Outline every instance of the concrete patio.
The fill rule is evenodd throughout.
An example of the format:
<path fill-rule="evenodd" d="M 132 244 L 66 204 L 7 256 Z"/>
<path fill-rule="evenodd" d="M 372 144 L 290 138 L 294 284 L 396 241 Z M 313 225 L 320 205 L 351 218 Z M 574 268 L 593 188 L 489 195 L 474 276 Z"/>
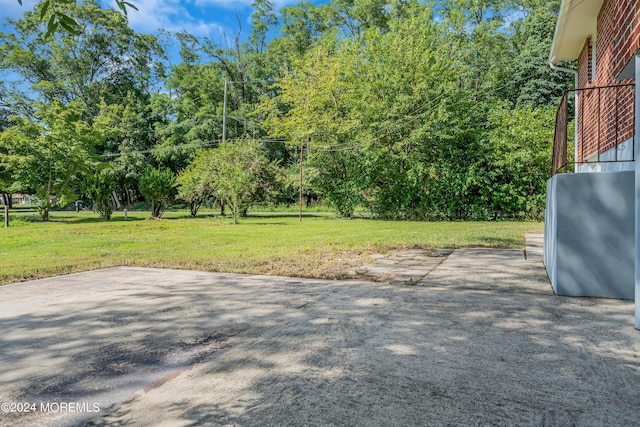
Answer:
<path fill-rule="evenodd" d="M 528 236 L 528 250 L 460 249 L 441 259 L 425 273 L 403 282 L 330 281 L 138 268 L 114 268 L 0 287 L 0 402 L 35 403 L 36 411 L 0 413 L 0 425 L 508 425 L 636 425 L 640 423 L 640 332 L 634 329 L 634 305 L 632 301 L 554 296 L 536 247 L 538 236 Z M 72 409 L 57 410 L 61 403 L 77 403 Z"/>

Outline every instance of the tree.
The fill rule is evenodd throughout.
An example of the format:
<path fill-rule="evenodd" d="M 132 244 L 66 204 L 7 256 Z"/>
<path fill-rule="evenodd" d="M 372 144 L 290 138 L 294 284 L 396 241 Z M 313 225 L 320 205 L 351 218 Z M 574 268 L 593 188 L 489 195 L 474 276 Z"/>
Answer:
<path fill-rule="evenodd" d="M 251 34 L 249 38 L 251 44 L 254 48 L 256 53 L 261 53 L 266 49 L 267 43 L 267 36 L 270 30 L 278 25 L 278 19 L 272 3 L 268 0 L 254 0 L 251 5 L 254 10 L 253 14 L 251 16 Z"/>
<path fill-rule="evenodd" d="M 109 221 L 113 212 L 112 195 L 116 188 L 116 182 L 110 171 L 105 169 L 99 170 L 97 172 L 91 173 L 87 176 L 83 188 L 83 193 L 91 202 L 93 211 L 100 215 L 103 220 Z"/>
<path fill-rule="evenodd" d="M 547 148 L 546 108 L 569 82 L 566 76 L 549 71 L 545 62 L 559 0 L 445 0 L 427 3 L 416 0 L 337 0 L 317 5 L 305 1 L 276 11 L 271 0 L 255 0 L 248 42 L 241 41 L 241 19 L 233 36 L 220 42 L 183 32 L 169 36 L 179 43 L 181 62 L 166 68 L 161 66 L 163 55 L 156 38 L 131 32 L 120 13 L 102 10 L 94 0 L 81 4 L 69 3 L 68 15 L 82 25 L 78 35 L 58 31 L 47 38 L 40 17 L 31 12 L 11 25 L 12 33 L 0 34 L 0 54 L 5 71 L 16 73 L 26 82 L 2 93 L 3 106 L 21 114 L 35 124 L 36 99 L 45 103 L 82 104 L 82 120 L 101 135 L 93 149 L 108 163 L 119 190 L 144 188 L 138 183 L 148 168 L 167 168 L 179 174 L 180 194 L 195 215 L 203 201 L 213 196 L 232 207 L 235 222 L 253 201 L 289 203 L 298 189 L 299 148 L 305 147 L 305 192 L 321 195 L 341 216 L 349 217 L 357 205 L 364 205 L 377 217 L 401 219 L 485 219 L 538 216 L 543 187 L 535 182 L 546 179 L 542 169 Z M 14 186 L 14 176 L 8 172 L 17 159 L 1 147 L 0 191 Z M 227 85 L 226 144 L 220 147 L 225 80 Z M 539 133 L 517 123 L 517 119 L 539 124 Z M 158 91 L 151 85 L 159 78 L 164 85 Z M 525 135 L 536 140 L 527 148 Z"/>
<path fill-rule="evenodd" d="M 346 34 L 352 36 L 358 36 L 371 27 L 384 31 L 388 29 L 390 17 L 389 11 L 396 10 L 405 6 L 412 3 L 411 1 L 403 2 L 390 2 L 387 0 L 336 0 L 334 3 L 335 12 L 340 18 L 337 22 L 346 29 Z"/>
<path fill-rule="evenodd" d="M 254 140 L 237 140 L 239 141 L 222 143 L 216 148 L 204 150 L 194 159 L 194 168 L 203 180 L 198 184 L 207 189 L 203 194 L 213 190 L 217 196 L 225 201 L 230 205 L 233 215 L 234 224 L 238 223 L 241 214 L 255 198 L 258 193 L 267 184 L 261 179 L 264 169 L 268 167 L 268 162 L 259 143 Z"/>
<path fill-rule="evenodd" d="M 178 190 L 178 197 L 189 205 L 191 217 L 195 217 L 202 204 L 215 195 L 210 176 L 207 170 L 207 166 L 209 162 L 208 152 L 205 150 L 200 150 L 188 165 L 186 169 L 181 172 L 177 178 Z"/>
<path fill-rule="evenodd" d="M 77 0 L 45 0 L 34 7 L 38 11 L 40 20 L 47 20 L 47 29 L 46 38 L 48 38 L 61 27 L 69 33 L 75 35 L 79 34 L 80 29 L 78 23 L 70 16 L 66 12 L 67 7 L 71 4 L 75 4 Z M 125 0 L 115 0 L 116 5 L 125 16 L 127 15 L 127 8 L 138 10 L 135 5 Z M 17 0 L 20 5 L 22 5 L 22 0 Z"/>
<path fill-rule="evenodd" d="M 70 3 L 66 10 L 82 27 L 77 35 L 57 31 L 47 39 L 38 14 L 28 11 L 20 20 L 8 22 L 11 32 L 0 34 L 0 53 L 4 70 L 20 77 L 24 83 L 11 86 L 3 100 L 7 106 L 27 117 L 31 117 L 38 102 L 49 104 L 58 102 L 65 104 L 76 102 L 82 105 L 82 120 L 93 127 L 96 121 L 102 121 L 103 130 L 108 131 L 95 146 L 95 152 L 111 163 L 117 185 L 130 203 L 140 175 L 145 168 L 153 165 L 153 159 L 144 155 L 158 142 L 154 126 L 161 118 L 151 108 L 151 87 L 163 72 L 161 60 L 164 54 L 154 36 L 138 34 L 129 27 L 125 17 L 113 10 L 103 10 L 96 1 L 88 0 L 80 4 Z"/>
<path fill-rule="evenodd" d="M 151 212 L 152 218 L 160 218 L 175 196 L 176 184 L 176 178 L 173 172 L 167 169 L 162 169 L 150 168 L 140 178 L 139 186 L 140 191 L 151 204 Z"/>
<path fill-rule="evenodd" d="M 426 177 L 420 175 L 426 170 L 420 163 L 427 161 L 439 142 L 436 138 L 420 138 L 421 129 L 429 129 L 429 134 L 447 128 L 446 122 L 462 112 L 462 108 L 449 108 L 447 102 L 464 94 L 455 82 L 456 53 L 449 50 L 442 37 L 443 29 L 433 19 L 431 9 L 416 5 L 410 18 L 392 19 L 386 33 L 375 27 L 365 30 L 360 38 L 353 40 L 323 40 L 301 59 L 292 60 L 290 72 L 279 79 L 280 97 L 264 103 L 262 112 L 268 117 L 266 123 L 274 136 L 291 138 L 296 144 L 309 141 L 311 148 L 311 163 L 317 170 L 313 184 L 327 201 L 343 216 L 350 216 L 357 205 L 365 202 L 381 216 L 410 217 L 425 207 L 415 200 L 421 195 L 418 187 Z"/>
<path fill-rule="evenodd" d="M 103 102 L 100 106 L 100 114 L 95 118 L 93 126 L 99 129 L 104 136 L 102 143 L 96 146 L 96 153 L 102 157 L 116 183 L 117 189 L 123 192 L 127 203 L 131 205 L 140 177 L 146 169 L 152 167 L 156 164 L 148 154 L 156 145 L 157 139 L 151 125 L 157 120 L 157 116 L 145 117 L 144 110 L 150 107 L 130 98 L 125 105 L 117 104 L 107 105 Z"/>
<path fill-rule="evenodd" d="M 352 155 L 359 150 L 353 149 L 348 153 L 343 150 L 344 146 L 353 143 L 357 121 L 350 117 L 353 99 L 353 70 L 352 59 L 347 48 L 342 52 L 334 54 L 334 50 L 340 48 L 328 40 L 313 49 L 303 58 L 292 60 L 292 71 L 280 79 L 278 83 L 281 93 L 275 100 L 267 100 L 260 111 L 268 118 L 265 123 L 271 130 L 273 137 L 288 137 L 292 146 L 298 147 L 302 144 L 309 144 L 314 153 L 310 165 L 317 167 L 318 172 L 313 182 L 325 199 L 345 217 L 350 216 L 361 197 L 362 185 L 354 185 L 355 180 L 361 181 L 362 175 L 357 166 L 361 163 L 358 156 Z M 337 152 L 330 154 L 337 147 Z"/>
<path fill-rule="evenodd" d="M 79 187 L 83 176 L 93 161 L 91 154 L 96 143 L 100 142 L 102 136 L 81 119 L 83 111 L 78 103 L 71 103 L 65 106 L 57 101 L 49 105 L 39 104 L 36 113 L 36 120 L 18 116 L 13 118 L 15 125 L 0 134 L 0 145 L 6 154 L 1 154 L 3 161 L 9 164 L 15 188 L 29 194 L 35 194 L 39 202 L 38 207 L 44 221 L 49 221 L 49 211 L 53 204 L 58 203 L 63 205 L 76 198 L 75 189 Z"/>
<path fill-rule="evenodd" d="M 362 151 L 357 149 L 339 150 L 324 150 L 320 149 L 312 152 L 306 167 L 309 180 L 313 187 L 328 205 L 340 216 L 344 218 L 351 218 L 356 208 L 365 202 L 364 194 L 367 188 L 368 171 L 362 159 Z"/>
<path fill-rule="evenodd" d="M 316 6 L 307 1 L 302 1 L 294 6 L 286 7 L 280 10 L 282 17 L 282 27 L 281 31 L 284 40 L 288 42 L 291 51 L 300 56 L 304 55 L 313 45 L 317 41 L 321 39 L 324 34 L 330 30 L 330 23 L 326 18 L 324 11 L 328 11 L 330 6 L 326 6 L 322 5 Z"/>
<path fill-rule="evenodd" d="M 90 123 L 99 112 L 100 103 L 104 101 L 108 104 L 125 104 L 126 96 L 148 100 L 149 89 L 161 63 L 159 59 L 164 55 L 155 37 L 150 35 L 141 35 L 129 28 L 126 18 L 113 10 L 103 10 L 95 0 L 87 0 L 79 5 L 68 4 L 68 13 L 82 26 L 79 34 L 58 33 L 46 39 L 39 15 L 29 11 L 18 21 L 9 21 L 10 33 L 0 33 L 0 50 L 3 68 L 19 75 L 26 84 L 14 88 L 8 95 L 8 101 L 17 104 L 33 104 L 33 98 L 46 102 L 59 101 L 63 103 L 78 101 L 84 105 L 83 119 Z"/>
<path fill-rule="evenodd" d="M 492 128 L 488 133 L 490 151 L 486 157 L 491 163 L 487 170 L 491 175 L 487 189 L 491 192 L 490 199 L 495 211 L 509 213 L 513 216 L 529 219 L 540 220 L 544 218 L 546 183 L 550 176 L 549 160 L 552 154 L 555 107 L 537 107 L 525 106 L 512 110 L 506 108 L 505 104 L 498 104 L 492 109 L 489 118 Z"/>
<path fill-rule="evenodd" d="M 184 169 L 190 157 L 200 148 L 216 145 L 222 134 L 222 117 L 224 82 L 221 67 L 215 64 L 204 64 L 198 63 L 201 52 L 198 52 L 199 42 L 181 33 L 183 63 L 173 67 L 167 79 L 168 94 L 157 94 L 153 97 L 154 111 L 161 119 L 156 126 L 156 132 L 159 142 L 153 149 L 153 155 L 158 162 L 176 171 Z"/>
<path fill-rule="evenodd" d="M 549 53 L 553 39 L 555 25 L 560 4 L 560 0 L 532 0 L 527 13 L 524 17 L 513 23 L 514 33 L 510 39 L 512 50 L 517 53 L 512 65 L 504 70 L 509 74 L 504 76 L 504 80 L 513 80 L 514 84 L 507 89 L 508 96 L 518 107 L 527 105 L 534 106 L 556 106 L 564 90 L 574 85 L 574 77 L 569 74 L 552 70 L 549 66 L 548 61 Z"/>
<path fill-rule="evenodd" d="M 6 205 L 10 208 L 12 208 L 12 190 L 13 180 L 11 172 L 11 162 L 9 162 L 7 157 L 5 157 L 3 162 L 0 162 L 0 194 L 2 198 L 2 204 Z M 8 108 L 0 108 L 0 132 L 2 132 L 9 128 L 12 124 L 10 118 L 13 114 Z M 0 147 L 0 154 L 8 155 L 6 148 Z M 4 88 L 1 88 L 3 92 L 0 92 L 0 100 L 4 99 Z"/>

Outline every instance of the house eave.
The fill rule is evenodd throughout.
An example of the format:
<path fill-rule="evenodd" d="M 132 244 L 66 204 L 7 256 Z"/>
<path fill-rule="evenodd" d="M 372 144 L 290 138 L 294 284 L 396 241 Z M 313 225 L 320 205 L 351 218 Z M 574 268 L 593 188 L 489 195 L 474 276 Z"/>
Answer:
<path fill-rule="evenodd" d="M 549 61 L 553 63 L 560 61 L 564 61 L 577 59 L 584 45 L 586 39 L 590 36 L 596 38 L 597 19 L 604 0 L 562 0 L 560 11 L 558 17 L 553 42 L 550 53 Z"/>

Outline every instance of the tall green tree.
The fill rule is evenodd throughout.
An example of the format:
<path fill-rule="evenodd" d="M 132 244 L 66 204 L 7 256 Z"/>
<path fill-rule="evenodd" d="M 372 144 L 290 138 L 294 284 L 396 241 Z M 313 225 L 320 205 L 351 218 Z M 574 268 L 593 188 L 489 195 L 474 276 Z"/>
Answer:
<path fill-rule="evenodd" d="M 18 116 L 13 118 L 15 125 L 0 134 L 0 146 L 5 154 L 1 154 L 4 163 L 10 166 L 15 189 L 28 194 L 35 194 L 38 200 L 38 208 L 44 221 L 48 221 L 50 208 L 57 203 L 64 205 L 78 196 L 75 190 L 81 184 L 83 177 L 92 161 L 93 147 L 103 137 L 82 119 L 83 111 L 79 103 L 71 103 L 64 105 L 56 102 L 49 105 L 39 104 L 36 111 L 36 120 Z"/>
<path fill-rule="evenodd" d="M 5 156 L 4 162 L 0 163 L 0 194 L 2 198 L 2 204 L 6 205 L 10 208 L 12 208 L 12 194 L 11 194 L 13 182 L 11 171 L 11 164 Z M 5 88 L 0 85 L 0 133 L 12 126 L 10 117 L 16 114 L 4 104 L 5 92 Z M 0 148 L 0 154 L 8 154 L 6 149 Z"/>
<path fill-rule="evenodd" d="M 152 102 L 154 112 L 160 119 L 155 126 L 158 143 L 153 149 L 153 155 L 157 162 L 176 171 L 184 169 L 190 157 L 200 148 L 216 146 L 222 135 L 224 86 L 223 67 L 213 62 L 208 62 L 201 41 L 185 32 L 177 35 L 181 48 L 181 56 L 183 62 L 170 68 L 166 81 L 168 92 L 154 95 Z M 237 133 L 232 133 L 231 137 L 236 137 Z M 233 129 L 234 123 L 228 129 Z"/>
<path fill-rule="evenodd" d="M 553 39 L 557 17 L 560 5 L 560 0 L 527 0 L 523 5 L 523 17 L 513 23 L 513 33 L 510 39 L 511 48 L 515 55 L 512 65 L 505 68 L 506 74 L 502 78 L 503 82 L 513 83 L 507 86 L 506 94 L 516 106 L 556 106 L 564 90 L 574 86 L 574 77 L 569 74 L 552 70 L 548 63 L 549 53 Z"/>
<path fill-rule="evenodd" d="M 130 94 L 142 99 L 149 96 L 149 87 L 155 77 L 156 69 L 149 64 L 162 64 L 156 60 L 164 55 L 154 36 L 138 34 L 129 27 L 125 17 L 112 10 L 104 10 L 94 0 L 88 0 L 78 5 L 69 5 L 69 13 L 82 26 L 79 34 L 58 33 L 47 39 L 38 14 L 28 11 L 23 18 L 16 21 L 9 21 L 10 32 L 0 34 L 0 51 L 3 67 L 20 76 L 29 87 L 15 87 L 12 94 L 16 103 L 25 99 L 32 99 L 34 94 L 44 102 L 59 101 L 63 103 L 77 101 L 83 103 L 85 120 L 90 121 L 98 114 L 101 100 L 108 104 L 121 103 Z"/>
<path fill-rule="evenodd" d="M 76 3 L 76 0 L 48 0 L 38 4 L 34 10 L 39 14 L 39 18 L 44 22 L 47 22 L 47 31 L 46 36 L 49 37 L 61 28 L 65 31 L 71 34 L 77 35 L 80 30 L 78 23 L 67 13 L 68 6 Z M 115 0 L 116 5 L 126 17 L 128 8 L 138 10 L 135 5 L 125 0 Z M 18 4 L 22 5 L 22 0 L 17 0 Z"/>
<path fill-rule="evenodd" d="M 191 216 L 195 217 L 201 206 L 208 200 L 215 197 L 215 191 L 209 170 L 210 158 L 208 150 L 200 149 L 189 164 L 180 174 L 177 178 L 178 192 L 178 198 L 186 202 L 189 206 Z"/>

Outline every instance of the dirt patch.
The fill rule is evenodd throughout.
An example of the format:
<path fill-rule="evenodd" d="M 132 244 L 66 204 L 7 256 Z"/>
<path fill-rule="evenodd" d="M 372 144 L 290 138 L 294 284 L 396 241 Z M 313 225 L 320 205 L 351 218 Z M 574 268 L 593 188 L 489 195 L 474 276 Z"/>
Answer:
<path fill-rule="evenodd" d="M 250 272 L 255 273 L 278 276 L 327 279 L 334 280 L 356 279 L 377 282 L 400 284 L 415 284 L 427 275 L 445 259 L 454 250 L 450 249 L 408 249 L 404 248 L 380 252 L 371 249 L 360 251 L 346 251 L 330 250 L 301 252 L 294 258 L 283 258 L 275 257 L 258 264 L 253 263 Z"/>
<path fill-rule="evenodd" d="M 273 257 L 259 264 L 252 264 L 251 269 L 251 273 L 290 277 L 317 278 L 335 280 L 348 279 L 356 276 L 350 273 L 359 267 L 371 262 L 371 256 L 374 252 L 374 249 L 362 251 L 327 250 L 319 251 L 306 251 L 298 253 L 294 258 L 288 258 Z"/>
<path fill-rule="evenodd" d="M 388 252 L 389 253 L 374 253 L 369 256 L 369 262 L 354 268 L 345 271 L 345 275 L 350 278 L 396 284 L 416 284 L 426 276 L 451 254 L 454 251 L 450 249 L 402 249 Z"/>

